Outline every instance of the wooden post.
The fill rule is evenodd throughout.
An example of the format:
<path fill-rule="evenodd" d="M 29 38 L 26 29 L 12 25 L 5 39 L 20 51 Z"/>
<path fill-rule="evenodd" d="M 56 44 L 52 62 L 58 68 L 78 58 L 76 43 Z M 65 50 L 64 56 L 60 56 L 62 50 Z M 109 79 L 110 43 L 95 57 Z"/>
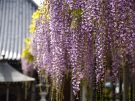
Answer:
<path fill-rule="evenodd" d="M 35 101 L 36 97 L 35 96 L 35 84 L 36 83 L 32 82 L 31 95 L 31 101 Z"/>
<path fill-rule="evenodd" d="M 18 84 L 17 85 L 17 94 L 18 92 L 17 97 L 17 101 L 20 101 L 20 96 L 21 98 L 20 93 L 20 88 Z"/>
<path fill-rule="evenodd" d="M 9 101 L 9 84 L 7 84 L 7 90 L 6 94 L 7 92 L 6 97 L 6 101 Z"/>

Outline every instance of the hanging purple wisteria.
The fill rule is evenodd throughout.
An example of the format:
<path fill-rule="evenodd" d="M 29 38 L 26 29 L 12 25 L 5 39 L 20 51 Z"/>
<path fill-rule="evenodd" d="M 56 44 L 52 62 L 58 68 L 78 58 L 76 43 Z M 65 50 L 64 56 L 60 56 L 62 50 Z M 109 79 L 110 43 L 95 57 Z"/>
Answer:
<path fill-rule="evenodd" d="M 107 69 L 112 70 L 111 75 L 115 85 L 119 75 L 125 72 L 121 72 L 129 63 L 130 65 L 129 67 L 131 74 L 135 72 L 135 21 L 134 0 L 45 0 L 40 10 L 42 13 L 36 21 L 36 27 L 34 32 L 31 36 L 32 55 L 34 56 L 34 63 L 39 72 L 42 70 L 51 78 L 53 88 L 59 92 L 62 90 L 63 78 L 66 72 L 71 72 L 71 77 L 73 88 L 74 95 L 78 97 L 78 91 L 80 91 L 80 84 L 82 79 L 84 79 L 88 82 L 90 82 L 94 75 L 96 79 L 95 81 L 97 86 L 101 83 L 105 83 L 106 76 L 105 74 Z M 45 10 L 47 7 L 47 13 Z"/>

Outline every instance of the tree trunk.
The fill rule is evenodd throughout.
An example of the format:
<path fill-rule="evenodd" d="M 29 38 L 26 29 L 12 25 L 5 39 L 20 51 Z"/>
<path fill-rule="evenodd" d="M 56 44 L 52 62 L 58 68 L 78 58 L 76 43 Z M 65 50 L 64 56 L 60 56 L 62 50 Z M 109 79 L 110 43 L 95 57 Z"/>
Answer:
<path fill-rule="evenodd" d="M 130 85 L 130 94 L 131 92 L 130 97 L 130 101 L 134 101 L 133 98 L 133 82 L 131 80 Z"/>
<path fill-rule="evenodd" d="M 73 92 L 72 83 L 70 85 L 70 101 L 74 101 L 74 96 Z"/>
<path fill-rule="evenodd" d="M 135 74 L 133 74 L 133 90 L 132 95 L 133 93 L 132 97 L 133 101 L 135 101 L 135 81 L 134 77 L 135 79 Z"/>
<path fill-rule="evenodd" d="M 95 101 L 95 94 L 96 96 L 95 91 L 95 85 L 96 87 L 95 82 L 95 74 L 93 73 L 91 82 L 90 89 L 91 90 L 90 93 L 90 101 Z"/>
<path fill-rule="evenodd" d="M 123 71 L 123 80 L 124 88 L 123 97 L 123 101 L 128 101 L 129 87 L 128 74 L 129 76 L 128 71 L 128 66 L 124 66 Z"/>
<path fill-rule="evenodd" d="M 115 101 L 116 96 L 115 95 L 115 85 L 112 84 L 112 101 Z"/>

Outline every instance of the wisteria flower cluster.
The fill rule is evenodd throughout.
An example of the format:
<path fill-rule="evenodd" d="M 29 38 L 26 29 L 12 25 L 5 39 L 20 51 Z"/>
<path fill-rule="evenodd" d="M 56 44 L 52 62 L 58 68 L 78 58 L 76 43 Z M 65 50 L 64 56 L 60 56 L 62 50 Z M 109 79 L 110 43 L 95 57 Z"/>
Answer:
<path fill-rule="evenodd" d="M 42 7 L 40 9 L 41 15 L 39 15 L 35 22 L 34 32 L 32 29 L 30 32 L 35 33 L 30 36 L 31 38 L 32 54 L 34 57 L 34 61 L 39 72 L 44 69 L 45 74 L 51 78 L 53 88 L 59 92 L 63 83 L 63 78 L 65 73 L 70 71 L 71 73 L 73 89 L 74 95 L 76 95 L 80 89 L 80 84 L 82 79 L 86 78 L 87 82 L 91 82 L 91 79 L 95 76 L 97 84 L 105 82 L 105 74 L 107 69 L 112 69 L 112 77 L 114 81 L 118 79 L 118 75 L 120 75 L 121 71 L 129 64 L 130 69 L 133 74 L 135 70 L 135 15 L 134 6 L 133 0 L 44 0 Z"/>

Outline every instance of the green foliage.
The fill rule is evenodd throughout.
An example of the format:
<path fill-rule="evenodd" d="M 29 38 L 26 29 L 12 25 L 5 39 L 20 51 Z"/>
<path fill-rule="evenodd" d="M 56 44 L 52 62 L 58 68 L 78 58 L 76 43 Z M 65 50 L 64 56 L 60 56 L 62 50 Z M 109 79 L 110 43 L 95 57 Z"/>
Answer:
<path fill-rule="evenodd" d="M 30 46 L 31 39 L 29 38 L 25 38 L 24 41 L 26 44 L 22 52 L 21 58 L 25 58 L 28 62 L 33 62 L 34 60 L 34 58 L 31 52 L 31 44 Z"/>
<path fill-rule="evenodd" d="M 79 24 L 77 24 L 81 21 L 81 17 L 82 11 L 81 9 L 76 9 L 72 10 L 72 14 L 71 12 L 72 17 L 71 28 L 78 27 Z M 70 13 L 70 8 L 69 11 Z"/>
<path fill-rule="evenodd" d="M 103 92 L 104 90 L 103 94 L 104 92 L 104 97 L 106 98 L 110 98 L 110 95 L 112 91 L 112 88 L 104 88 Z"/>
<path fill-rule="evenodd" d="M 82 10 L 80 9 L 76 9 L 72 11 L 72 13 L 73 19 L 77 18 L 80 22 L 81 18 Z"/>
<path fill-rule="evenodd" d="M 79 26 L 78 25 L 78 24 L 74 19 L 71 23 L 71 28 Z"/>

